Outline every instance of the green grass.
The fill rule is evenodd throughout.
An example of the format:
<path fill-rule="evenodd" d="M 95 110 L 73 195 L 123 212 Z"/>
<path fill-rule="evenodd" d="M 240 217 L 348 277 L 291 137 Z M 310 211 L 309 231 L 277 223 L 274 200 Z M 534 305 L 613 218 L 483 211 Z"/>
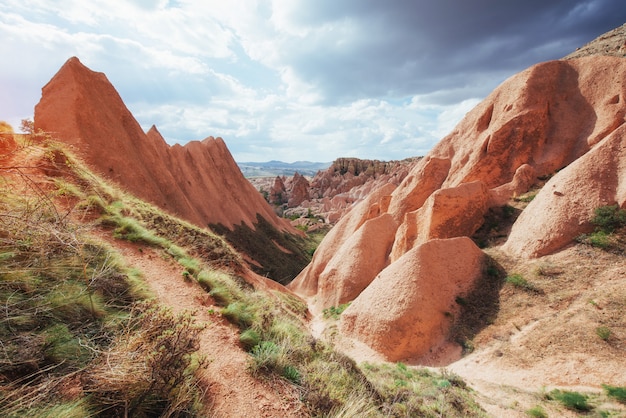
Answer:
<path fill-rule="evenodd" d="M 537 405 L 532 408 L 526 411 L 526 414 L 531 417 L 536 418 L 548 418 L 548 416 L 544 409 L 539 405 Z"/>
<path fill-rule="evenodd" d="M 3 237 L 12 237 L 12 245 L 0 247 L 0 303 L 13 309 L 0 323 L 0 336 L 12 359 L 18 360 L 10 369 L 0 364 L 0 376 L 7 391 L 0 394 L 0 410 L 21 417 L 32 411 L 57 411 L 64 416 L 89 416 L 93 410 L 121 416 L 128 410 L 134 416 L 194 416 L 199 407 L 196 373 L 204 362 L 196 353 L 198 330 L 189 316 L 177 317 L 168 312 L 136 304 L 146 295 L 139 273 L 124 266 L 108 247 L 83 240 L 78 230 L 62 222 L 63 216 L 49 199 L 35 202 L 16 199 L 3 188 L 0 192 L 0 214 L 28 213 L 22 218 L 40 227 L 33 230 L 18 224 L 3 232 Z M 208 231 L 196 228 L 118 190 L 86 170 L 79 161 L 68 158 L 63 164 L 64 169 L 75 170 L 71 181 L 77 189 L 61 184 L 59 196 L 77 200 L 76 211 L 86 219 L 100 220 L 98 224 L 122 239 L 157 248 L 180 263 L 182 268 L 224 308 L 214 310 L 241 328 L 241 345 L 250 351 L 250 370 L 260 379 L 278 378 L 292 383 L 307 411 L 313 416 L 406 416 L 409 410 L 425 416 L 475 417 L 484 415 L 461 380 L 452 374 L 437 374 L 399 364 L 391 374 L 384 366 L 359 367 L 350 359 L 309 334 L 302 321 L 309 313 L 306 304 L 296 297 L 278 292 L 257 292 L 241 278 L 243 261 L 222 238 Z M 69 379 L 70 373 L 83 373 L 82 387 L 85 392 L 75 401 L 56 399 L 47 379 Z M 284 248 L 297 248 L 301 244 L 266 228 L 261 222 L 259 228 Z M 276 259 L 268 269 L 281 276 L 303 260 L 278 268 L 286 259 Z M 30 378 L 27 395 L 17 379 L 32 375 L 39 369 L 47 372 Z M 333 309 L 333 315 L 340 315 L 347 305 Z"/>
<path fill-rule="evenodd" d="M 572 410 L 577 411 L 585 412 L 589 411 L 594 408 L 588 404 L 588 396 L 585 395 L 578 392 L 569 391 L 553 390 L 548 394 L 550 399 L 554 399 L 558 401 L 565 407 Z"/>
<path fill-rule="evenodd" d="M 346 309 L 350 306 L 350 302 L 346 303 L 345 303 L 338 306 L 332 306 L 328 308 L 323 309 L 323 317 L 327 319 L 330 318 L 334 318 L 332 319 L 338 320 L 340 316 L 343 312 Z"/>
<path fill-rule="evenodd" d="M 538 290 L 535 285 L 534 285 L 529 282 L 520 274 L 515 273 L 515 274 L 508 275 L 505 279 L 505 282 L 510 284 L 518 288 L 530 291 L 536 291 Z"/>
<path fill-rule="evenodd" d="M 611 329 L 605 326 L 601 326 L 596 328 L 596 333 L 602 340 L 607 341 L 608 341 L 612 333 Z"/>
<path fill-rule="evenodd" d="M 626 387 L 622 387 L 607 385 L 603 384 L 602 386 L 606 394 L 610 397 L 618 401 L 618 402 L 626 405 Z"/>

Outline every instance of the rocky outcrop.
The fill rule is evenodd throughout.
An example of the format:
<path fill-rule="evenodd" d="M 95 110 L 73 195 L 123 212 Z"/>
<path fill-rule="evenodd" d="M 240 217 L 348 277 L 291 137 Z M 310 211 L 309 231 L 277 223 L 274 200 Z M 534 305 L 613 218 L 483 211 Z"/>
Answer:
<path fill-rule="evenodd" d="M 589 221 L 595 207 L 615 203 L 624 206 L 624 126 L 626 111 L 626 59 L 602 56 L 548 62 L 536 65 L 508 79 L 475 108 L 414 167 L 398 187 L 380 205 L 380 198 L 365 199 L 336 224 L 337 234 L 330 233 L 320 246 L 312 262 L 290 286 L 299 293 L 311 296 L 318 311 L 349 297 L 328 297 L 329 288 L 355 287 L 350 273 L 328 274 L 327 268 L 341 265 L 341 258 L 381 235 L 385 243 L 390 233 L 394 236 L 390 254 L 387 245 L 367 250 L 368 258 L 361 261 L 366 265 L 372 260 L 388 259 L 382 269 L 377 261 L 365 275 L 365 266 L 352 266 L 366 277 L 378 277 L 353 299 L 342 329 L 394 360 L 421 354 L 425 347 L 438 345 L 450 324 L 444 315 L 436 321 L 423 312 L 414 313 L 403 301 L 416 298 L 407 287 L 406 293 L 389 295 L 382 288 L 400 286 L 403 279 L 416 284 L 433 277 L 431 270 L 415 265 L 419 253 L 431 243 L 444 238 L 459 239 L 470 236 L 480 227 L 487 211 L 526 191 L 541 178 L 553 177 L 517 221 L 504 248 L 511 253 L 531 257 L 550 253 L 571 242 L 572 238 L 589 229 Z M 450 292 L 442 290 L 448 286 L 446 274 L 440 274 L 434 283 L 428 301 L 441 309 L 450 301 Z M 368 232 L 366 225 L 376 219 L 392 231 Z M 475 275 L 473 270 L 458 273 L 464 276 L 462 292 L 472 286 Z M 436 335 L 419 331 L 423 321 L 442 331 Z M 459 257 L 440 258 L 442 264 L 458 264 L 468 261 Z M 373 299 L 401 301 L 401 307 L 395 308 Z M 400 348 L 385 348 L 384 340 L 386 344 Z M 368 251 L 378 251 L 377 257 Z M 411 319 L 404 322 L 403 315 Z"/>
<path fill-rule="evenodd" d="M 179 145 L 169 146 L 154 126 L 145 134 L 104 74 L 91 71 L 76 58 L 70 58 L 43 89 L 41 100 L 35 107 L 34 128 L 48 132 L 55 138 L 72 145 L 92 168 L 137 196 L 201 227 L 209 225 L 221 225 L 232 231 L 236 226 L 244 225 L 253 233 L 260 218 L 281 232 L 298 234 L 297 230 L 283 219 L 278 218 L 263 198 L 241 174 L 224 141 L 220 138 L 209 137 L 201 141 L 192 141 L 183 146 Z M 253 260 L 262 266 L 269 260 Z M 277 245 L 275 251 L 283 251 Z M 237 241 L 231 242 L 237 247 Z"/>
<path fill-rule="evenodd" d="M 578 235 L 592 231 L 593 227 L 589 221 L 594 215 L 594 210 L 601 206 L 617 204 L 622 207 L 626 207 L 626 125 L 621 125 L 589 152 L 555 175 L 542 189 L 538 195 L 522 213 L 514 225 L 508 239 L 502 248 L 516 255 L 528 258 L 542 256 L 553 252 L 572 242 Z"/>
<path fill-rule="evenodd" d="M 398 260 L 381 271 L 374 280 L 361 294 L 342 315 L 341 330 L 345 335 L 363 341 L 391 361 L 415 359 L 425 355 L 432 349 L 444 343 L 453 317 L 459 312 L 459 305 L 454 301 L 460 296 L 468 293 L 481 273 L 483 267 L 484 255 L 468 237 L 460 237 L 451 239 L 434 239 L 418 246 L 406 253 Z"/>
<path fill-rule="evenodd" d="M 283 180 L 280 176 L 277 176 L 274 181 L 269 193 L 268 199 L 269 203 L 277 205 L 281 205 L 286 202 L 287 191 L 285 184 Z"/>
<path fill-rule="evenodd" d="M 307 179 L 303 176 L 296 172 L 293 177 L 292 182 L 291 180 L 290 195 L 287 205 L 290 208 L 297 207 L 305 201 L 309 199 L 309 183 Z"/>

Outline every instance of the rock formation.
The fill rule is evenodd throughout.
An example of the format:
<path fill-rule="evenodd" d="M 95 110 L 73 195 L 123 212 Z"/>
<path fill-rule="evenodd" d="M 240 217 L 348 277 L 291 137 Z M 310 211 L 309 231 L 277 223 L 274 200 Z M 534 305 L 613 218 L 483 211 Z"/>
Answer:
<path fill-rule="evenodd" d="M 590 230 L 589 221 L 595 207 L 611 204 L 626 205 L 625 137 L 626 59 L 606 55 L 538 64 L 508 79 L 475 108 L 413 168 L 400 185 L 375 192 L 347 214 L 321 244 L 311 263 L 290 286 L 295 291 L 310 298 L 317 310 L 354 299 L 352 305 L 345 313 L 341 327 L 343 332 L 366 343 L 392 360 L 418 357 L 441 342 L 451 323 L 441 311 L 449 308 L 450 301 L 473 286 L 479 271 L 479 251 L 468 238 L 480 227 L 489 208 L 503 205 L 511 198 L 527 191 L 538 179 L 553 176 L 517 221 L 504 248 L 512 254 L 533 257 L 555 251 L 572 241 L 573 237 Z M 430 256 L 444 264 L 439 272 L 423 265 Z M 363 254 L 359 264 L 345 257 L 352 253 Z M 343 260 L 353 267 L 340 269 Z M 472 268 L 461 270 L 463 262 Z M 364 286 L 359 296 L 355 290 Z M 440 314 L 434 318 L 433 308 Z"/>
<path fill-rule="evenodd" d="M 218 224 L 232 231 L 235 227 L 243 225 L 253 233 L 260 218 L 282 233 L 299 233 L 289 223 L 275 215 L 272 209 L 241 173 L 222 139 L 209 137 L 201 141 L 193 141 L 183 146 L 179 145 L 169 146 L 154 126 L 145 134 L 104 74 L 91 71 L 76 58 L 70 58 L 43 89 L 40 102 L 35 106 L 34 128 L 48 132 L 55 138 L 72 145 L 91 167 L 137 196 L 201 227 Z M 263 265 L 272 261 L 255 259 L 253 264 Z M 275 252 L 285 252 L 275 245 Z M 230 241 L 237 247 L 237 241 Z M 260 273 L 268 273 L 259 268 Z"/>
<path fill-rule="evenodd" d="M 291 183 L 290 192 L 290 196 L 288 200 L 287 207 L 292 208 L 298 206 L 303 202 L 309 199 L 309 183 L 307 179 L 303 176 L 296 172 L 293 177 Z"/>
<path fill-rule="evenodd" d="M 285 203 L 285 199 L 287 191 L 284 181 L 280 176 L 277 176 L 274 181 L 269 193 L 268 199 L 269 203 L 277 205 L 281 205 Z"/>
<path fill-rule="evenodd" d="M 455 301 L 461 295 L 465 295 L 472 287 L 475 280 L 481 275 L 484 255 L 468 237 L 460 237 L 449 239 L 432 239 L 410 250 L 399 259 L 381 271 L 373 281 L 344 313 L 341 324 L 342 332 L 351 337 L 364 340 L 373 348 L 384 355 L 390 361 L 404 360 L 422 356 L 428 353 L 432 348 L 445 343 L 448 328 L 460 307 Z"/>

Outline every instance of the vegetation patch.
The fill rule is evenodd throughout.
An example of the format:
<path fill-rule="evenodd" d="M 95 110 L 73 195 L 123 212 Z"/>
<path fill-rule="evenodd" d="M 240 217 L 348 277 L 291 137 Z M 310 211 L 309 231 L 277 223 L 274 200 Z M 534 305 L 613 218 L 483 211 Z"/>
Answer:
<path fill-rule="evenodd" d="M 350 302 L 346 303 L 345 303 L 338 306 L 332 306 L 328 308 L 323 309 L 323 317 L 326 319 L 331 318 L 337 320 L 338 320 L 340 316 L 343 312 L 346 309 L 350 306 Z"/>
<path fill-rule="evenodd" d="M 539 292 L 539 290 L 533 283 L 528 282 L 521 274 L 516 273 L 509 275 L 505 278 L 505 282 L 510 284 L 515 287 L 525 290 L 535 292 Z"/>
<path fill-rule="evenodd" d="M 588 404 L 588 396 L 585 395 L 578 392 L 568 391 L 554 390 L 548 393 L 548 399 L 553 399 L 558 401 L 567 408 L 572 410 L 585 412 L 591 410 L 592 406 Z"/>
<path fill-rule="evenodd" d="M 609 205 L 596 208 L 594 212 L 594 216 L 590 221 L 595 227 L 594 231 L 589 234 L 583 234 L 577 237 L 575 241 L 619 254 L 626 252 L 626 240 L 624 236 L 623 230 L 626 226 L 626 210 L 622 209 L 617 205 Z"/>
<path fill-rule="evenodd" d="M 626 387 L 622 387 L 607 385 L 603 384 L 602 386 L 606 394 L 610 397 L 618 401 L 618 402 L 626 405 Z"/>

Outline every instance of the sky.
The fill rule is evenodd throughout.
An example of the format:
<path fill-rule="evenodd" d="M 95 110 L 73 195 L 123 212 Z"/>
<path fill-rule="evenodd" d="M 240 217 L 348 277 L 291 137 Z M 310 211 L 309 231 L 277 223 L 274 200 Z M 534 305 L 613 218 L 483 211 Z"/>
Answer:
<path fill-rule="evenodd" d="M 626 23 L 626 2 L 622 0 L 229 0 L 56 0 L 0 0 L 0 117 L 18 130 L 21 119 L 31 119 L 42 89 L 68 58 L 76 56 L 90 69 L 105 73 L 145 131 L 155 124 L 170 145 L 221 135 L 237 161 L 330 161 L 342 157 L 388 160 L 424 155 L 461 120 L 466 113 L 507 78 L 536 63 L 561 58 L 605 32 Z"/>

